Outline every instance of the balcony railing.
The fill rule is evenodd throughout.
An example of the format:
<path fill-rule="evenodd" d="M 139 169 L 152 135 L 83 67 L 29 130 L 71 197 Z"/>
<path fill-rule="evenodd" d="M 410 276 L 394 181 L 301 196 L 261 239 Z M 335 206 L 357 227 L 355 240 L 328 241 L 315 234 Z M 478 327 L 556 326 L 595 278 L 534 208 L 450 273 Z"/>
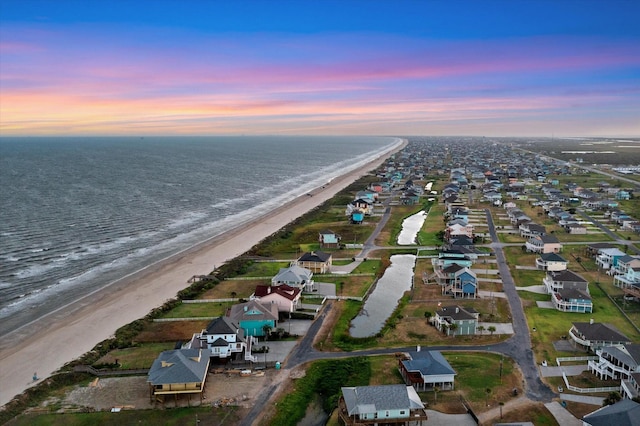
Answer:
<path fill-rule="evenodd" d="M 423 421 L 426 422 L 428 418 L 426 410 L 422 409 L 410 410 L 408 417 L 394 418 L 390 418 L 384 417 L 372 419 L 359 419 L 357 416 L 353 417 L 348 416 L 346 405 L 342 396 L 339 401 L 338 411 L 341 422 L 347 426 L 363 426 L 379 424 L 409 424 L 409 423 L 421 425 Z"/>

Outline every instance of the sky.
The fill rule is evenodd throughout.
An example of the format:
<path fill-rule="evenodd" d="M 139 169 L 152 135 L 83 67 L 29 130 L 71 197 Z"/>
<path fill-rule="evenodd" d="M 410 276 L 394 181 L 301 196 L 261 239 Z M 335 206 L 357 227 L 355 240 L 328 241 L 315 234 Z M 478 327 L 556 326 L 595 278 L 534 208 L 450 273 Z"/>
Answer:
<path fill-rule="evenodd" d="M 640 137 L 640 1 L 634 0 L 392 0 L 291 1 L 99 0 L 0 0 L 0 136 L 79 135 L 113 136 L 120 135 L 419 135 Z"/>

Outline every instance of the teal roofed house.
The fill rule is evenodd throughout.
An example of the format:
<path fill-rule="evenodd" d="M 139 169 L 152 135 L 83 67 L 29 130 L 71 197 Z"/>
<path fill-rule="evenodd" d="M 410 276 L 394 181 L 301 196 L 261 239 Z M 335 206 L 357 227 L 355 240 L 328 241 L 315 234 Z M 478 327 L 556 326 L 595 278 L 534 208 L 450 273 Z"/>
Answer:
<path fill-rule="evenodd" d="M 341 236 L 330 230 L 323 230 L 319 232 L 319 238 L 318 238 L 321 248 L 339 248 Z"/>
<path fill-rule="evenodd" d="M 265 327 L 275 331 L 278 320 L 278 305 L 274 303 L 268 303 L 262 304 L 255 300 L 244 303 L 233 305 L 229 311 L 228 316 L 231 320 L 239 325 L 244 331 L 245 336 L 249 336 L 260 337 L 265 336 Z"/>

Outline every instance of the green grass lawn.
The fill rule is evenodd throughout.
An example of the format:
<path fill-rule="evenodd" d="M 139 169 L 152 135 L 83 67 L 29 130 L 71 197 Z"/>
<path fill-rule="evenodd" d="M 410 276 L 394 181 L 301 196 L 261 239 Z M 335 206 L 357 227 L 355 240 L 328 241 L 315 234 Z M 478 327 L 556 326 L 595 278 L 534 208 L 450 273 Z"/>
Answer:
<path fill-rule="evenodd" d="M 99 359 L 95 364 L 99 366 L 101 364 L 106 364 L 119 363 L 122 369 L 139 369 L 150 368 L 154 361 L 162 351 L 174 349 L 175 343 L 163 342 L 165 343 L 144 343 L 134 347 L 121 349 L 112 350 L 106 355 Z"/>
<path fill-rule="evenodd" d="M 208 303 L 183 303 L 171 310 L 163 314 L 160 318 L 187 318 L 210 317 L 214 317 L 223 316 L 228 308 L 238 302 L 210 302 Z"/>

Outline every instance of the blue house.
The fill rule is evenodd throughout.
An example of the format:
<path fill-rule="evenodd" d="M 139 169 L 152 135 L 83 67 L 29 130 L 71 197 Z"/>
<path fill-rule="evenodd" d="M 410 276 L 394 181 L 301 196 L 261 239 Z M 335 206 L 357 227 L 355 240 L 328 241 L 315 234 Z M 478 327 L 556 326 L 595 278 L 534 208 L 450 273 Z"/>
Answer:
<path fill-rule="evenodd" d="M 364 213 L 359 210 L 355 210 L 351 212 L 350 220 L 352 224 L 361 224 L 364 220 Z"/>
<path fill-rule="evenodd" d="M 276 328 L 278 317 L 278 305 L 274 303 L 262 304 L 254 300 L 249 302 L 233 305 L 231 308 L 228 315 L 231 320 L 239 325 L 244 331 L 245 336 L 254 336 L 259 337 L 265 335 L 265 326 L 272 330 Z"/>

